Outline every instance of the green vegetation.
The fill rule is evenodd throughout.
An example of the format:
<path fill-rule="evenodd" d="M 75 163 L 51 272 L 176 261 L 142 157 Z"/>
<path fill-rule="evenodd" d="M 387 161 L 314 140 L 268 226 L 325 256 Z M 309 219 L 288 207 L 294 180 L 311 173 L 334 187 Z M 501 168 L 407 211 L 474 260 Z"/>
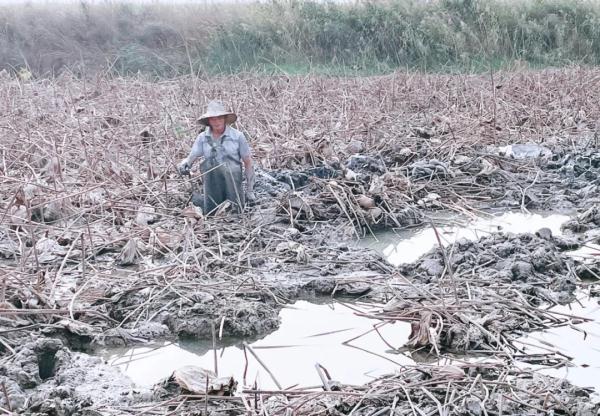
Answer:
<path fill-rule="evenodd" d="M 192 3 L 179 5 L 114 3 L 89 4 L 85 2 L 58 7 L 32 4 L 0 7 L 0 68 L 16 71 L 24 67 L 36 75 L 47 75 L 67 70 L 76 74 L 104 71 L 122 75 L 142 73 L 159 77 L 174 76 L 191 72 L 203 74 L 255 71 L 298 73 L 313 71 L 334 74 L 365 74 L 382 73 L 404 68 L 432 71 L 482 71 L 490 67 L 531 66 L 560 66 L 574 63 L 596 65 L 600 62 L 600 3 L 596 0 L 398 0 L 345 3 L 274 0 L 268 4 L 209 5 Z"/>

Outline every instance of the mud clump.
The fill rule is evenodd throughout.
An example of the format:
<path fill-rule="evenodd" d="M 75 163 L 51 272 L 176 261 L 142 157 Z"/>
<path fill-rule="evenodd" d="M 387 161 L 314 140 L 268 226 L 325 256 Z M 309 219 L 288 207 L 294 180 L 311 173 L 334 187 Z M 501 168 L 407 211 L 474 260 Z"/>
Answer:
<path fill-rule="evenodd" d="M 111 328 L 99 334 L 95 335 L 92 341 L 92 347 L 101 346 L 107 346 L 111 347 L 126 346 L 134 344 L 144 343 L 159 339 L 170 339 L 174 336 L 167 326 L 158 322 L 150 322 L 146 321 L 140 323 L 132 328 L 123 327 L 117 328 Z"/>
<path fill-rule="evenodd" d="M 445 254 L 438 248 L 427 254 L 413 264 L 401 266 L 402 273 L 415 281 L 423 283 L 435 283 L 451 273 L 456 277 L 465 276 L 473 276 L 478 286 L 488 286 L 500 281 L 514 283 L 516 288 L 526 295 L 536 304 L 547 301 L 564 304 L 574 300 L 573 294 L 576 287 L 575 277 L 571 275 L 568 264 L 573 261 L 563 254 L 561 247 L 573 247 L 562 240 L 562 244 L 557 245 L 549 230 L 543 230 L 542 237 L 532 234 L 497 234 L 482 238 L 478 241 L 460 240 L 452 247 L 445 248 Z"/>
<path fill-rule="evenodd" d="M 27 344 L 20 349 L 11 359 L 7 365 L 0 368 L 1 374 L 17 382 L 20 387 L 24 389 L 34 388 L 39 385 L 45 380 L 52 377 L 55 372 L 57 352 L 63 348 L 63 344 L 59 340 L 46 338 L 43 338 Z"/>
<path fill-rule="evenodd" d="M 598 229 L 600 226 L 600 205 L 593 205 L 575 218 L 563 224 L 561 228 L 566 231 L 578 236 L 585 241 L 597 241 L 600 237 L 600 233 Z"/>
<path fill-rule="evenodd" d="M 181 297 L 173 293 L 168 293 L 161 297 L 154 299 L 152 304 L 149 308 L 149 313 L 154 317 L 154 321 L 145 323 L 147 330 L 151 324 L 153 331 L 148 335 L 149 339 L 169 338 L 174 335 L 178 337 L 187 337 L 210 338 L 214 325 L 218 327 L 223 319 L 223 336 L 243 337 L 269 333 L 279 326 L 278 308 L 270 303 L 235 297 L 230 298 L 222 295 L 205 292 L 194 292 Z M 127 310 L 128 306 L 146 302 L 149 291 L 132 291 L 118 298 L 109 308 L 114 311 L 116 319 L 124 319 L 120 311 Z M 145 334 L 139 333 L 125 334 L 125 338 L 132 336 L 140 338 Z"/>
<path fill-rule="evenodd" d="M 218 326 L 222 319 L 224 320 L 223 331 L 227 336 L 240 337 L 246 337 L 269 333 L 276 329 L 279 325 L 278 308 L 266 303 L 244 301 L 237 299 L 229 303 L 223 300 L 210 304 L 202 303 L 188 304 L 186 309 L 180 312 L 172 310 L 165 314 L 165 322 L 179 337 L 193 337 L 206 338 L 211 337 L 212 326 Z"/>
<path fill-rule="evenodd" d="M 24 345 L 0 367 L 0 377 L 4 381 L 12 410 L 26 410 L 30 413 L 65 415 L 75 414 L 92 405 L 110 405 L 119 404 L 125 401 L 133 402 L 139 399 L 140 394 L 132 391 L 130 380 L 120 373 L 118 369 L 107 365 L 99 358 L 80 353 L 71 352 L 55 339 L 42 338 Z"/>
<path fill-rule="evenodd" d="M 279 191 L 300 190 L 308 185 L 313 178 L 324 179 L 331 179 L 339 177 L 342 174 L 338 166 L 338 168 L 327 165 L 323 165 L 299 171 L 297 170 L 289 170 L 285 169 L 272 171 L 267 173 L 267 175 L 286 186 L 283 188 L 279 185 L 275 185 L 268 179 L 263 187 L 269 189 L 275 189 L 279 188 Z M 268 192 L 273 195 L 276 192 Z M 261 178 L 265 178 L 264 174 Z"/>
<path fill-rule="evenodd" d="M 515 348 L 510 341 L 502 340 L 497 334 L 517 334 L 546 329 L 551 325 L 564 322 L 566 317 L 538 308 L 543 305 L 565 304 L 574 301 L 577 285 L 576 262 L 563 251 L 578 244 L 567 238 L 554 237 L 549 229 L 541 229 L 535 234 L 494 234 L 475 241 L 463 239 L 448 247 L 434 249 L 412 264 L 400 266 L 401 274 L 410 284 L 400 279 L 394 289 L 394 298 L 385 305 L 382 315 L 387 316 L 398 316 L 410 322 L 412 330 L 406 347 L 413 349 L 427 348 L 434 352 L 496 351 L 503 348 Z"/>

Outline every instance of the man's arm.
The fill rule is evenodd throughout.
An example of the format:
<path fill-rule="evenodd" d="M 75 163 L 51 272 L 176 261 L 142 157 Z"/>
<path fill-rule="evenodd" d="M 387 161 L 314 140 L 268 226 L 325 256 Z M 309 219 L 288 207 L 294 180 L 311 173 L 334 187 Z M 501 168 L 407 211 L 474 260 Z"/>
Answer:
<path fill-rule="evenodd" d="M 256 199 L 253 191 L 255 182 L 255 176 L 254 169 L 251 156 L 249 155 L 241 159 L 244 165 L 244 170 L 246 178 L 246 195 L 247 199 L 251 202 Z"/>
<path fill-rule="evenodd" d="M 189 175 L 189 172 L 191 169 L 195 160 L 199 158 L 202 154 L 202 143 L 201 136 L 198 136 L 193 145 L 189 154 L 187 158 L 183 159 L 178 165 L 179 172 L 183 175 Z"/>
<path fill-rule="evenodd" d="M 195 161 L 196 160 L 200 157 L 201 157 L 203 153 L 202 144 L 202 136 L 199 136 L 195 141 L 190 152 L 190 153 L 186 159 L 190 166 L 191 167 Z"/>
<path fill-rule="evenodd" d="M 244 171 L 246 179 L 246 198 L 249 202 L 253 202 L 255 199 L 254 191 L 255 177 L 254 169 L 252 160 L 250 148 L 246 139 L 242 132 L 239 137 L 239 156 L 243 163 L 244 167 Z"/>

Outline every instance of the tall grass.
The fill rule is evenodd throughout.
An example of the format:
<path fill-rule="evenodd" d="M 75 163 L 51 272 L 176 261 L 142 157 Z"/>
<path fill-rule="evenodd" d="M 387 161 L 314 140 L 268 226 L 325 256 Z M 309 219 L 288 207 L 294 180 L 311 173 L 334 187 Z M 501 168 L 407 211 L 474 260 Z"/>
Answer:
<path fill-rule="evenodd" d="M 59 7 L 32 4 L 0 7 L 0 67 L 12 70 L 26 67 L 37 76 L 67 70 L 77 73 L 104 70 L 123 75 L 141 72 L 160 77 L 189 73 L 225 73 L 252 70 L 299 72 L 317 69 L 350 73 L 374 73 L 406 68 L 434 71 L 473 71 L 509 65 L 557 66 L 574 63 L 595 65 L 600 62 L 600 2 L 593 0 L 393 0 L 350 3 L 316 2 L 292 0 L 274 1 L 267 4 L 180 4 L 176 5 L 112 3 L 89 4 L 84 1 Z"/>

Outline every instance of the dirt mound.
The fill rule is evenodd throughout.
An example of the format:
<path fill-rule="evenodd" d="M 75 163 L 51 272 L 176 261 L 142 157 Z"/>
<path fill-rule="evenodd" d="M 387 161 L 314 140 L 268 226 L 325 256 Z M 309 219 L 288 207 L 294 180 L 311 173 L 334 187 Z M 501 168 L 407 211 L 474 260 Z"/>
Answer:
<path fill-rule="evenodd" d="M 494 234 L 476 241 L 461 239 L 451 246 L 442 250 L 438 248 L 425 255 L 415 263 L 401 267 L 402 274 L 418 282 L 429 283 L 467 276 L 476 281 L 476 286 L 492 286 L 497 283 L 511 283 L 528 298 L 531 303 L 538 304 L 547 301 L 561 303 L 567 303 L 573 300 L 573 296 L 576 286 L 576 277 L 570 274 L 569 264 L 573 261 L 563 254 L 559 244 L 571 248 L 577 243 L 567 245 L 562 238 L 554 238 L 547 229 L 537 234 Z"/>

